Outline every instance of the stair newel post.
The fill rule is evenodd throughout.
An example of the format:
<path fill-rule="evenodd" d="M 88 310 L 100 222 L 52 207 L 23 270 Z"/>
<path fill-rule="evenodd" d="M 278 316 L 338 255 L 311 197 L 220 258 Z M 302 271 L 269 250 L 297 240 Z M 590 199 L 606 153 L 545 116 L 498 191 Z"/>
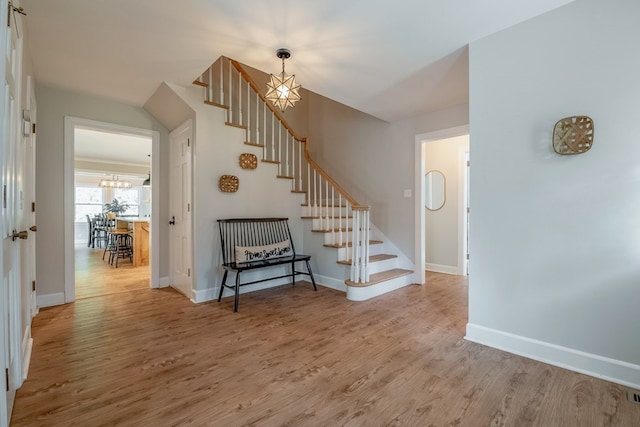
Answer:
<path fill-rule="evenodd" d="M 228 108 L 229 116 L 229 122 L 233 124 L 233 80 L 232 65 L 230 60 L 229 62 L 229 86 L 228 84 L 229 90 L 229 110 Z"/>
<path fill-rule="evenodd" d="M 353 219 L 351 245 L 351 258 L 352 262 L 351 271 L 351 278 L 352 282 L 359 283 L 358 272 L 359 272 L 358 265 L 358 238 L 356 230 L 358 229 L 360 217 L 357 210 L 353 210 Z"/>
<path fill-rule="evenodd" d="M 219 103 L 224 106 L 224 57 L 220 57 L 220 69 L 219 86 L 220 90 L 219 99 Z"/>
<path fill-rule="evenodd" d="M 364 236 L 363 243 L 364 255 L 363 259 L 364 267 L 364 282 L 369 282 L 369 254 L 370 248 L 369 249 L 370 234 L 370 212 L 368 206 L 364 213 L 364 219 L 365 217 L 364 226 Z"/>
<path fill-rule="evenodd" d="M 311 169 L 309 164 L 307 161 L 307 202 L 308 214 L 307 216 L 311 217 L 312 215 L 312 204 L 311 199 L 312 195 L 311 176 Z"/>

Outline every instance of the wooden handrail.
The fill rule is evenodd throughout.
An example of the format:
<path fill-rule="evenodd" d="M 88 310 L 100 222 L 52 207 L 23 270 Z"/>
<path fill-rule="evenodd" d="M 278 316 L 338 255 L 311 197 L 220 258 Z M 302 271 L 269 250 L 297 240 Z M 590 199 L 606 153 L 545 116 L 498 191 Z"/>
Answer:
<path fill-rule="evenodd" d="M 294 132 L 282 116 L 262 94 L 253 80 L 244 69 L 241 64 L 234 60 L 229 58 L 227 58 L 235 68 L 249 84 L 265 104 L 274 114 L 280 121 L 287 131 L 298 141 L 304 144 L 304 153 L 306 161 L 321 175 L 347 200 L 351 203 L 353 209 L 364 210 L 368 210 L 369 206 L 362 206 L 320 166 L 312 159 L 308 151 L 307 142 L 307 138 L 299 136 Z"/>
<path fill-rule="evenodd" d="M 309 164 L 313 166 L 313 168 L 329 182 L 338 192 L 342 194 L 344 198 L 350 202 L 352 206 L 357 206 L 360 204 L 341 186 L 320 166 L 313 160 L 309 154 L 307 147 L 306 142 L 304 143 L 305 147 L 304 152 L 305 158 Z"/>
<path fill-rule="evenodd" d="M 301 142 L 306 142 L 306 137 L 302 137 L 296 134 L 282 116 L 262 94 L 257 85 L 249 75 L 239 63 L 233 59 L 227 58 L 235 68 L 249 84 L 256 93 L 265 104 L 274 114 L 291 135 L 297 140 Z"/>

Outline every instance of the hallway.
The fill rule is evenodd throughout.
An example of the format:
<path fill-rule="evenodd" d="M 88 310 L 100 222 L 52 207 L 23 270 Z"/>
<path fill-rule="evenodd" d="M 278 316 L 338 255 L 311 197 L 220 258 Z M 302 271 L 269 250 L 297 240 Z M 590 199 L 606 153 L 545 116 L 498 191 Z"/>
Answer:
<path fill-rule="evenodd" d="M 133 267 L 132 263 L 127 259 L 120 262 L 117 269 L 106 261 L 110 255 L 107 253 L 103 262 L 104 248 L 91 248 L 79 243 L 75 248 L 75 290 L 76 300 L 80 299 L 107 295 L 135 290 L 149 289 L 149 279 L 150 271 L 149 266 Z"/>

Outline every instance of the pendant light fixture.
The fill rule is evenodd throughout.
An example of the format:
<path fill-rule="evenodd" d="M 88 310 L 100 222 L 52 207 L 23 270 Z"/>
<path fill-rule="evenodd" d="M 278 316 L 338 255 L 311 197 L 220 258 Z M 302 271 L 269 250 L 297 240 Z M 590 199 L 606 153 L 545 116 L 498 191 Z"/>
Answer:
<path fill-rule="evenodd" d="M 119 180 L 117 176 L 116 176 L 112 178 L 114 179 L 101 179 L 99 183 L 100 188 L 101 187 L 108 188 L 125 188 L 127 189 L 132 187 L 131 181 L 127 181 Z"/>
<path fill-rule="evenodd" d="M 289 50 L 284 48 L 276 50 L 276 56 L 282 60 L 282 71 L 279 75 L 270 74 L 270 82 L 267 83 L 268 92 L 264 96 L 283 111 L 288 107 L 293 107 L 295 103 L 301 99 L 301 98 L 298 92 L 301 87 L 301 85 L 295 82 L 295 75 L 287 75 L 285 72 L 285 59 L 290 58 L 291 54 Z"/>

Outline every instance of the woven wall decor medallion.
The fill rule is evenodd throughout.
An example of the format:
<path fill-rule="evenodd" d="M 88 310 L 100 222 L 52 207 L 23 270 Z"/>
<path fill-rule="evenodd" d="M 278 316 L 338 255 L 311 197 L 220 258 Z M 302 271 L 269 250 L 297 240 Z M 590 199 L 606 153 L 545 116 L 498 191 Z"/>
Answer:
<path fill-rule="evenodd" d="M 219 180 L 219 187 L 222 192 L 233 193 L 238 191 L 239 185 L 239 180 L 237 176 L 229 175 L 222 175 Z"/>
<path fill-rule="evenodd" d="M 256 155 L 249 153 L 242 153 L 239 158 L 239 163 L 242 169 L 256 169 L 258 164 L 258 160 Z"/>
<path fill-rule="evenodd" d="M 586 116 L 572 116 L 560 120 L 555 124 L 553 134 L 553 148 L 555 152 L 562 155 L 577 154 L 583 153 L 587 151 L 592 147 L 594 139 L 594 127 L 592 119 Z"/>

